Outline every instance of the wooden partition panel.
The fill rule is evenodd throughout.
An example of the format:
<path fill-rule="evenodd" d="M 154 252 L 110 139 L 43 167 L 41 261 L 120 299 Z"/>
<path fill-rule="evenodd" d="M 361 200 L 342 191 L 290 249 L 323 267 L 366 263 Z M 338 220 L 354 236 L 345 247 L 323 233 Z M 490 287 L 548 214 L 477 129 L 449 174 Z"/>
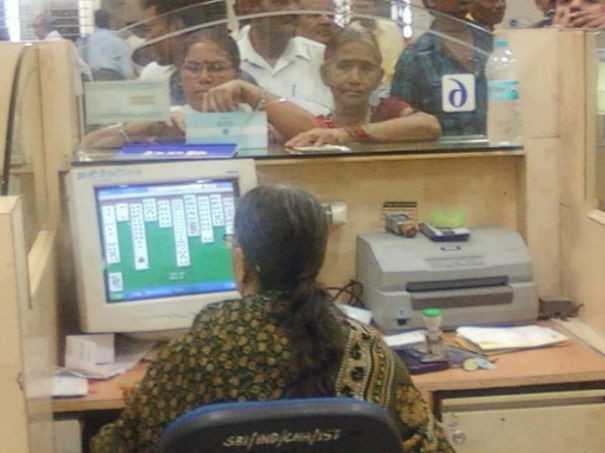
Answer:
<path fill-rule="evenodd" d="M 587 167 L 587 148 L 593 140 L 588 139 L 587 131 L 595 128 L 585 127 L 596 120 L 595 114 L 587 114 L 586 102 L 588 96 L 597 96 L 587 91 L 586 53 L 585 48 L 587 35 L 581 31 L 561 33 L 560 40 L 560 66 L 559 70 L 561 101 L 560 111 L 561 143 L 560 155 L 561 189 L 561 206 L 562 277 L 564 293 L 577 303 L 583 304 L 579 317 L 599 334 L 605 335 L 605 212 L 594 209 L 594 202 L 592 194 L 587 192 L 587 172 L 595 170 Z"/>
<path fill-rule="evenodd" d="M 2 451 L 27 452 L 29 447 L 26 407 L 26 402 L 22 388 L 23 379 L 22 372 L 23 349 L 20 340 L 20 320 L 19 315 L 20 307 L 26 306 L 28 297 L 27 262 L 23 232 L 22 204 L 17 197 L 0 197 L 0 267 L 0 287 L 2 291 L 0 307 L 0 343 L 3 349 L 0 359 L 0 399 L 2 406 L 0 413 L 0 446 Z"/>
<path fill-rule="evenodd" d="M 383 231 L 385 226 L 381 211 L 384 201 L 414 201 L 418 203 L 418 219 L 425 222 L 433 209 L 441 207 L 459 207 L 467 213 L 469 226 L 498 225 L 523 232 L 518 207 L 524 196 L 518 191 L 522 183 L 519 179 L 523 157 L 518 153 L 502 154 L 495 152 L 481 153 L 466 153 L 432 156 L 404 156 L 340 159 L 319 158 L 280 163 L 259 161 L 256 167 L 260 183 L 289 183 L 308 189 L 325 201 L 334 200 L 344 201 L 348 209 L 348 224 L 332 228 L 323 275 L 324 281 L 331 285 L 342 285 L 355 276 L 355 246 L 356 236 L 361 233 Z"/>

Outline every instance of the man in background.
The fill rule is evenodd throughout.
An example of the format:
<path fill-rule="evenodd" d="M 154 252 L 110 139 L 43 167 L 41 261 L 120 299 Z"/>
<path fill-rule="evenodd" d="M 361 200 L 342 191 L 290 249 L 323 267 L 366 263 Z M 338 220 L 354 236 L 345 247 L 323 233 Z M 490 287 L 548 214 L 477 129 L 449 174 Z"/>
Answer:
<path fill-rule="evenodd" d="M 110 16 L 108 12 L 102 9 L 98 9 L 94 13 L 95 28 L 93 32 L 82 40 L 79 49 L 81 56 L 88 64 L 92 71 L 93 80 L 97 81 L 108 80 L 121 80 L 133 78 L 134 72 L 129 50 L 124 40 L 119 37 L 116 33 L 109 29 Z"/>
<path fill-rule="evenodd" d="M 543 14 L 543 18 L 539 21 L 533 24 L 531 28 L 538 28 L 551 27 L 554 15 L 554 0 L 534 0 L 536 8 L 540 10 Z"/>
<path fill-rule="evenodd" d="M 238 42 L 241 59 L 241 68 L 252 76 L 260 86 L 277 95 L 293 102 L 315 115 L 328 114 L 333 106 L 332 94 L 322 81 L 320 74 L 320 68 L 323 63 L 325 45 L 296 35 L 298 25 L 298 15 L 269 15 L 273 12 L 295 10 L 301 8 L 297 0 L 283 0 L 277 4 L 272 0 L 236 0 L 236 13 L 240 16 L 251 14 L 268 13 L 267 16 L 250 19 L 249 24 L 240 30 Z"/>
<path fill-rule="evenodd" d="M 323 14 L 307 14 L 299 16 L 299 24 L 297 30 L 297 35 L 319 42 L 325 45 L 329 42 L 337 26 L 334 21 L 334 15 L 336 8 L 333 0 L 299 0 L 300 9 L 311 10 L 329 11 L 333 15 Z"/>
<path fill-rule="evenodd" d="M 58 30 L 55 22 L 52 16 L 47 13 L 40 13 L 34 20 L 33 25 L 34 33 L 39 40 L 51 41 L 56 40 L 61 40 L 65 39 L 61 35 Z M 66 40 L 69 41 L 73 49 L 74 59 L 77 65 L 75 69 L 76 73 L 82 80 L 87 81 L 92 80 L 92 74 L 90 68 L 81 57 L 72 41 Z M 81 91 L 81 83 L 76 83 L 76 90 L 79 94 Z"/>
<path fill-rule="evenodd" d="M 382 61 L 381 66 L 385 74 L 385 82 L 389 86 L 392 81 L 395 71 L 396 64 L 401 53 L 404 48 L 404 44 L 401 29 L 395 21 L 391 19 L 391 3 L 387 0 L 351 0 L 352 23 L 365 28 L 369 30 L 375 38 L 378 44 L 381 53 Z M 376 18 L 359 17 L 360 14 L 380 17 Z"/>
<path fill-rule="evenodd" d="M 188 28 L 198 26 L 210 21 L 226 18 L 226 6 L 224 2 L 218 2 L 208 5 L 209 1 L 189 0 L 142 0 L 141 4 L 143 8 L 145 35 L 147 45 L 134 52 L 133 57 L 137 62 L 141 55 L 149 56 L 153 61 L 145 66 L 142 70 L 139 78 L 144 80 L 163 79 L 169 79 L 170 84 L 171 104 L 176 105 L 183 105 L 185 101 L 179 74 L 177 69 L 182 64 L 184 57 L 184 47 L 188 34 L 182 31 Z"/>
<path fill-rule="evenodd" d="M 473 0 L 469 16 L 471 22 L 476 24 L 488 31 L 493 32 L 496 25 L 500 24 L 503 21 L 506 9 L 506 0 Z"/>
<path fill-rule="evenodd" d="M 34 20 L 33 25 L 33 29 L 36 36 L 39 40 L 44 40 L 63 39 L 63 38 L 58 31 L 54 19 L 49 14 L 45 13 L 40 13 Z"/>

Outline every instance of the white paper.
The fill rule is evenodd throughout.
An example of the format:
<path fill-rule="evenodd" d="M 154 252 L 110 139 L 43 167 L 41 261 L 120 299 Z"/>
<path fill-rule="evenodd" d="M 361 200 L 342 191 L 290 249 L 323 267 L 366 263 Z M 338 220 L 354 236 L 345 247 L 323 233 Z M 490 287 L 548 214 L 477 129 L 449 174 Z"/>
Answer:
<path fill-rule="evenodd" d="M 383 338 L 385 342 L 389 347 L 394 348 L 421 342 L 425 342 L 425 329 L 412 331 L 389 335 L 385 335 Z"/>
<path fill-rule="evenodd" d="M 166 121 L 170 119 L 170 92 L 168 79 L 156 80 L 135 80 L 86 82 L 84 85 L 86 117 L 87 124 L 110 124 L 133 121 Z"/>
<path fill-rule="evenodd" d="M 66 337 L 66 355 L 65 362 L 67 367 L 70 367 L 70 363 L 87 363 L 92 365 L 108 363 L 112 363 L 115 357 L 114 346 L 115 339 L 113 334 L 93 334 L 89 335 L 71 335 Z"/>
<path fill-rule="evenodd" d="M 123 373 L 132 368 L 142 360 L 156 344 L 154 341 L 140 340 L 122 337 L 116 338 L 116 353 L 114 363 L 98 364 L 93 364 L 89 362 L 85 362 L 72 359 L 68 364 L 66 359 L 66 368 L 75 373 L 81 376 L 93 379 L 108 379 Z"/>
<path fill-rule="evenodd" d="M 337 304 L 338 307 L 349 317 L 361 322 L 365 324 L 369 324 L 372 318 L 372 314 L 370 310 L 368 310 L 344 304 Z"/>
<path fill-rule="evenodd" d="M 76 375 L 64 370 L 59 370 L 54 374 L 52 381 L 52 397 L 67 397 L 84 396 L 88 394 L 88 381 L 86 378 Z"/>

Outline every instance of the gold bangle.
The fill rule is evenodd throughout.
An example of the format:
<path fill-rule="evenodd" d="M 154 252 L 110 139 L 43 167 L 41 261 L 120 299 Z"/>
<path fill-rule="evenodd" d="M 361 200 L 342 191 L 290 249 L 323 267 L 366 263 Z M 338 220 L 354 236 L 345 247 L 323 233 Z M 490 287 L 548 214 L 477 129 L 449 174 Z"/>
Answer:
<path fill-rule="evenodd" d="M 265 88 L 263 88 L 262 87 L 259 101 L 255 109 L 257 111 L 259 111 L 263 109 L 267 103 L 267 99 L 266 96 L 267 92 Z"/>
<path fill-rule="evenodd" d="M 258 111 L 266 109 L 268 105 L 270 105 L 276 103 L 282 103 L 287 101 L 287 99 L 283 98 L 281 98 L 270 100 L 267 99 L 267 94 L 268 94 L 267 90 L 263 88 L 261 94 L 260 99 L 254 111 Z"/>

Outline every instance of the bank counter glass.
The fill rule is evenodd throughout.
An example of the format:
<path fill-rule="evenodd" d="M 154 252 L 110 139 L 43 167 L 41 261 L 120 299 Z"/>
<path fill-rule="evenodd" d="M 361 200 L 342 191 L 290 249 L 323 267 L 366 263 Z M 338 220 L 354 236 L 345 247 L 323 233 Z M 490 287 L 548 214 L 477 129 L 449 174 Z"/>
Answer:
<path fill-rule="evenodd" d="M 234 156 L 272 159 L 386 154 L 516 150 L 521 148 L 520 117 L 517 84 L 507 106 L 515 110 L 508 130 L 496 140 L 488 140 L 488 92 L 485 67 L 494 45 L 494 35 L 478 24 L 466 20 L 463 12 L 452 15 L 399 1 L 369 2 L 365 0 L 296 2 L 292 0 L 269 5 L 268 1 L 237 0 L 231 8 L 221 0 L 201 2 L 180 2 L 181 9 L 153 7 L 145 9 L 127 2 L 124 10 L 95 10 L 96 27 L 77 41 L 80 54 L 91 70 L 84 78 L 81 108 L 81 142 L 77 160 L 158 157 Z M 109 48 L 115 53 L 110 62 L 101 50 Z"/>

